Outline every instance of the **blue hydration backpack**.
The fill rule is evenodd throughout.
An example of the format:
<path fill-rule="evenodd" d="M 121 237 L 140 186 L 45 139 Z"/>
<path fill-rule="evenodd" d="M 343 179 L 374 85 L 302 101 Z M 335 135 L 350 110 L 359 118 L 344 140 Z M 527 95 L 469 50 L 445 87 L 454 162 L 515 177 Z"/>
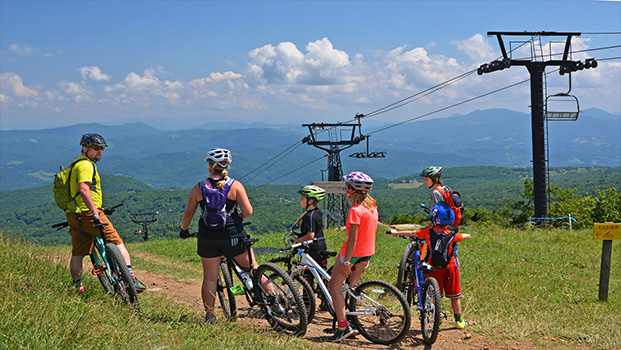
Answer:
<path fill-rule="evenodd" d="M 232 214 L 235 209 L 234 205 L 228 213 L 226 210 L 227 197 L 232 184 L 235 180 L 230 178 L 225 184 L 222 189 L 213 189 L 209 180 L 199 182 L 199 188 L 204 199 L 201 203 L 202 212 L 201 217 L 209 230 L 219 230 L 225 227 L 228 217 Z"/>

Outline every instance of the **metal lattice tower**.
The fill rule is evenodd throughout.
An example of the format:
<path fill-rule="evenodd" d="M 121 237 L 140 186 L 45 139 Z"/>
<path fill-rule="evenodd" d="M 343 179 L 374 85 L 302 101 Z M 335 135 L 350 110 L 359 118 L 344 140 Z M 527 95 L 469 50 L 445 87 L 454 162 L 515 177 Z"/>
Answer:
<path fill-rule="evenodd" d="M 308 144 L 325 151 L 328 153 L 328 181 L 342 181 L 343 175 L 340 152 L 353 146 L 358 144 L 365 139 L 367 140 L 367 155 L 359 153 L 357 158 L 371 158 L 384 157 L 384 153 L 368 153 L 368 136 L 362 134 L 360 119 L 365 115 L 359 114 L 356 115 L 357 123 L 321 123 L 303 124 L 302 127 L 308 127 L 309 131 L 309 136 L 305 137 L 302 142 Z M 345 196 L 340 194 L 328 193 L 326 197 L 328 220 L 327 225 L 328 227 L 344 225 L 346 216 L 345 209 L 348 205 Z"/>

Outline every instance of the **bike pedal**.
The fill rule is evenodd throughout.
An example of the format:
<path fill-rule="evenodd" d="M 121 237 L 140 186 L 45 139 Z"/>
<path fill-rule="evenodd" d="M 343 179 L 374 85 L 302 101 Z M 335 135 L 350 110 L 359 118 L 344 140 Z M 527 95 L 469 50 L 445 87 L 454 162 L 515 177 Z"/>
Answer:
<path fill-rule="evenodd" d="M 243 287 L 239 286 L 233 286 L 235 287 L 231 287 L 230 290 L 233 294 L 237 296 L 245 294 L 245 291 Z"/>

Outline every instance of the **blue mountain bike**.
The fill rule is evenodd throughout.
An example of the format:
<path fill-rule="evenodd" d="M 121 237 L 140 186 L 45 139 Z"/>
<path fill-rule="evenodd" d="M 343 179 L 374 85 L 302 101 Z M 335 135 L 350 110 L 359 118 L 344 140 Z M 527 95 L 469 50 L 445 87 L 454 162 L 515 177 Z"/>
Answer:
<path fill-rule="evenodd" d="M 126 303 L 137 310 L 141 309 L 140 308 L 137 291 L 131 274 L 123 257 L 117 247 L 111 243 L 106 243 L 103 231 L 107 223 L 102 223 L 96 227 L 100 230 L 102 238 L 95 236 L 93 242 L 93 248 L 90 256 L 93 267 L 91 271 L 93 275 L 97 276 L 106 293 L 110 295 L 114 295 L 118 297 Z M 103 210 L 107 216 L 111 214 L 118 208 L 123 205 L 122 203 Z M 65 222 L 57 224 L 51 226 L 59 230 L 68 226 L 68 222 Z"/>

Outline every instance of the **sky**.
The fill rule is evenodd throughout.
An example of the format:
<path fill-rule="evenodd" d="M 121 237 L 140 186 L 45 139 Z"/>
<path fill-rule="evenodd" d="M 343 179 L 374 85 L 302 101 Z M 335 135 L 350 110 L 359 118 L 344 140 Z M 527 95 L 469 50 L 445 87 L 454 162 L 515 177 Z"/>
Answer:
<path fill-rule="evenodd" d="M 557 65 L 546 67 L 546 90 L 549 95 L 568 92 L 579 99 L 580 109 L 598 108 L 611 113 L 621 113 L 621 1 L 466 1 L 52 1 L 0 1 L 0 130 L 41 129 L 93 122 L 116 125 L 140 120 L 164 128 L 185 128 L 212 122 L 291 124 L 349 121 L 358 113 L 372 116 L 377 123 L 396 123 L 411 119 L 441 117 L 492 108 L 505 108 L 530 114 L 529 72 L 523 65 L 478 76 L 475 69 L 502 56 L 497 38 L 486 34 L 491 31 L 510 32 L 574 32 L 582 34 L 571 38 L 573 60 L 597 59 L 598 67 L 560 76 Z M 512 59 L 559 60 L 566 36 L 536 36 L 534 45 L 529 42 L 532 36 L 503 36 Z M 559 108 L 573 110 L 571 103 Z"/>

